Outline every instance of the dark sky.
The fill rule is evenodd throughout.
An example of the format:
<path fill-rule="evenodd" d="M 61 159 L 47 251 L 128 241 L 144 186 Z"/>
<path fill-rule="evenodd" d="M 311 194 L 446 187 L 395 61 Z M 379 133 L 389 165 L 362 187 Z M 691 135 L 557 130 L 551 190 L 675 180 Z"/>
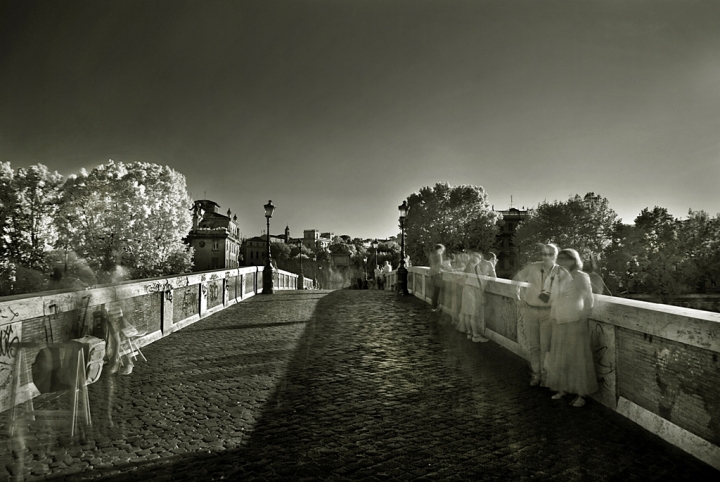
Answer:
<path fill-rule="evenodd" d="M 684 216 L 689 208 L 720 213 L 720 1 L 437 0 L 81 1 L 0 2 L 0 158 L 20 167 L 40 162 L 65 175 L 108 161 L 145 161 L 169 165 L 185 175 L 193 198 L 209 198 L 238 214 L 244 235 L 255 235 L 265 228 L 262 205 L 272 198 L 277 207 L 271 230 L 278 233 L 288 224 L 294 236 L 309 228 L 362 237 L 397 233 L 397 206 L 411 193 L 439 181 L 484 185 L 497 209 L 507 209 L 511 194 L 518 208 L 593 190 L 608 198 L 613 209 L 629 224 L 643 207 L 665 206 L 676 216 Z"/>

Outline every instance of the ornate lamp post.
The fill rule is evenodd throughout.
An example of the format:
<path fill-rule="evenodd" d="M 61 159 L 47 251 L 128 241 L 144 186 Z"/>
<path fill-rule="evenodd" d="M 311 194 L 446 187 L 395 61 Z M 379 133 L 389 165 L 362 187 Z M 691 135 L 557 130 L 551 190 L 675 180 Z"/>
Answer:
<path fill-rule="evenodd" d="M 377 251 L 378 249 L 378 243 L 377 239 L 372 242 L 372 246 L 374 250 L 375 254 L 375 264 L 377 267 L 378 261 Z"/>
<path fill-rule="evenodd" d="M 405 265 L 404 236 L 404 224 L 408 211 L 408 207 L 406 201 L 403 201 L 402 205 L 398 207 L 400 216 L 401 238 L 401 258 L 397 273 L 398 279 L 397 286 L 399 294 L 405 295 L 409 294 L 407 287 L 408 272 Z"/>
<path fill-rule="evenodd" d="M 313 285 L 313 289 L 317 290 L 318 289 L 318 271 L 317 256 L 313 256 L 312 261 L 313 272 L 312 275 Z"/>
<path fill-rule="evenodd" d="M 363 289 L 365 289 L 367 287 L 368 283 L 367 264 L 367 256 L 363 257 L 364 276 L 363 281 Z"/>
<path fill-rule="evenodd" d="M 299 247 L 299 252 L 298 256 L 300 261 L 300 265 L 299 270 L 300 270 L 299 275 L 297 279 L 297 289 L 302 290 L 304 289 L 304 276 L 302 264 L 302 249 L 303 243 L 300 239 L 297 243 L 298 249 Z"/>
<path fill-rule="evenodd" d="M 263 273 L 263 294 L 273 294 L 274 291 L 273 286 L 273 269 L 271 261 L 270 240 L 270 219 L 272 216 L 275 208 L 271 200 L 264 206 L 265 212 L 265 216 L 267 221 L 266 244 L 266 256 L 265 265 Z"/>

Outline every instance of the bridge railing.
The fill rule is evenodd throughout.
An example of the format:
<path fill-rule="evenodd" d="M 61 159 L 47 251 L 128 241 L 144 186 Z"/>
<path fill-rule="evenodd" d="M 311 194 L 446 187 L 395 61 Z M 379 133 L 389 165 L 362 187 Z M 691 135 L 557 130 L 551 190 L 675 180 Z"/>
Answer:
<path fill-rule="evenodd" d="M 101 309 L 106 303 L 118 301 L 127 320 L 145 335 L 136 341 L 142 347 L 229 306 L 262 292 L 263 267 L 243 267 L 241 268 L 216 270 L 161 278 L 136 280 L 79 291 L 53 291 L 0 298 L 0 413 L 10 408 L 11 383 L 12 369 L 20 342 L 43 344 L 70 341 L 80 328 L 90 332 L 97 331 Z M 298 275 L 282 270 L 274 271 L 274 290 L 293 290 L 297 288 Z M 38 394 L 30 381 L 23 391 L 22 398 L 27 399 Z M 313 281 L 305 277 L 304 284 L 306 289 L 313 289 Z M 27 354 L 32 360 L 37 353 Z"/>
<path fill-rule="evenodd" d="M 595 302 L 590 321 L 591 342 L 600 389 L 592 398 L 720 470 L 720 314 L 692 309 L 594 294 Z M 516 304 L 518 289 L 528 285 L 510 280 L 485 278 L 485 319 L 488 338 L 528 360 L 522 320 Z M 449 313 L 460 309 L 462 288 L 466 279 L 465 274 L 443 273 L 441 303 L 442 310 Z M 411 267 L 408 274 L 408 291 L 429 303 L 432 295 L 432 286 L 428 267 Z M 390 289 L 397 284 L 397 272 L 393 271 L 385 285 Z"/>

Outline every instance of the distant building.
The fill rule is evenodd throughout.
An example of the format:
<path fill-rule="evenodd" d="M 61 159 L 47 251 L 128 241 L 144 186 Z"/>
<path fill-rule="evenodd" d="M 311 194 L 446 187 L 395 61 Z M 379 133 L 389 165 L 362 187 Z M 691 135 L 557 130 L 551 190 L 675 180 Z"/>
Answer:
<path fill-rule="evenodd" d="M 194 264 L 193 271 L 202 271 L 215 269 L 234 268 L 240 266 L 240 238 L 236 215 L 231 217 L 232 213 L 229 209 L 226 216 L 220 213 L 218 204 L 210 200 L 197 200 L 193 206 L 193 225 L 192 229 L 185 239 L 186 244 L 194 248 Z"/>
<path fill-rule="evenodd" d="M 333 237 L 334 237 L 333 233 L 320 233 L 320 231 L 316 229 L 305 229 L 303 237 L 303 245 L 307 248 L 313 250 L 322 249 L 326 249 L 332 242 Z"/>
<path fill-rule="evenodd" d="M 258 236 L 243 240 L 241 250 L 245 266 L 264 266 L 267 249 L 267 237 L 264 233 L 263 235 Z M 282 235 L 270 235 L 270 243 L 284 243 L 290 245 L 296 244 L 300 239 L 291 237 L 289 228 L 287 225 Z"/>
<path fill-rule="evenodd" d="M 496 272 L 498 277 L 510 279 L 522 267 L 517 264 L 517 250 L 513 244 L 513 237 L 519 224 L 529 217 L 529 210 L 519 210 L 512 207 L 505 211 L 500 211 L 504 219 L 499 224 L 500 230 L 496 236 L 495 249 L 498 258 L 498 262 L 496 266 Z"/>

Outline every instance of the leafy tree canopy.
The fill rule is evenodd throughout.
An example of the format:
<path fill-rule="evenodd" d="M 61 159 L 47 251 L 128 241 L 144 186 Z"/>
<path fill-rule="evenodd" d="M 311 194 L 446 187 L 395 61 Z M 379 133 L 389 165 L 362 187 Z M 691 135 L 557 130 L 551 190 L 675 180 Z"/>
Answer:
<path fill-rule="evenodd" d="M 438 183 L 431 187 L 425 187 L 407 198 L 409 209 L 405 224 L 406 241 L 405 248 L 414 265 L 427 264 L 427 258 L 435 243 L 443 243 L 449 251 L 456 251 L 473 249 L 484 251 L 493 246 L 497 229 L 496 225 L 501 216 L 493 210 L 488 201 L 488 196 L 483 187 L 469 185 L 451 186 L 447 183 Z"/>
<path fill-rule="evenodd" d="M 571 197 L 566 201 L 543 202 L 530 212 L 529 216 L 517 229 L 513 241 L 518 251 L 518 258 L 521 264 L 539 260 L 539 244 L 554 243 L 561 248 L 572 248 L 578 251 L 585 260 L 600 258 L 605 248 L 611 244 L 613 231 L 618 216 L 610 207 L 607 199 L 589 192 L 583 197 L 576 195 Z"/>
<path fill-rule="evenodd" d="M 189 208 L 193 203 L 188 195 L 184 176 L 170 168 L 150 163 L 136 162 L 125 165 L 111 160 L 88 173 L 84 170 L 77 176 L 71 176 L 65 184 L 63 191 L 64 196 L 60 215 L 57 219 L 60 235 L 59 245 L 69 245 L 96 273 L 100 282 L 111 281 L 117 274 L 117 265 L 123 265 L 121 277 L 140 278 L 186 272 L 191 266 L 192 254 L 181 241 L 189 231 L 192 223 Z"/>

